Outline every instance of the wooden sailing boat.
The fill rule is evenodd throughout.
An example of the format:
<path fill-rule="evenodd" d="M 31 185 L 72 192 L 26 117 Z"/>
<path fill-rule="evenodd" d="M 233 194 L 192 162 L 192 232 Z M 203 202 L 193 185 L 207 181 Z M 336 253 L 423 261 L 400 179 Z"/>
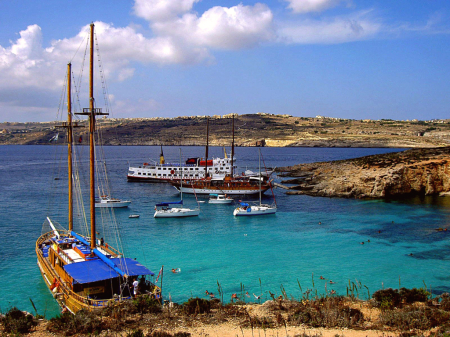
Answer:
<path fill-rule="evenodd" d="M 175 181 L 170 182 L 178 191 L 191 194 L 216 194 L 239 195 L 255 195 L 261 192 L 264 193 L 270 188 L 270 184 L 267 180 L 267 176 L 262 183 L 256 177 L 238 176 L 234 176 L 234 116 L 233 114 L 232 123 L 232 138 L 231 161 L 231 174 L 224 177 L 218 178 L 206 177 L 202 179 L 193 180 L 189 180 L 185 182 Z M 206 155 L 208 155 L 208 151 L 206 151 Z"/>
<path fill-rule="evenodd" d="M 262 204 L 262 192 L 260 187 L 259 195 L 259 205 L 250 205 L 245 202 L 240 202 L 239 206 L 234 210 L 233 215 L 236 216 L 246 216 L 265 215 L 272 214 L 276 213 L 277 209 L 276 202 L 274 197 L 274 205 Z M 259 148 L 259 175 L 258 179 L 259 181 L 259 185 L 261 188 L 261 182 L 263 178 L 261 172 L 261 151 Z"/>
<path fill-rule="evenodd" d="M 156 299 L 161 300 L 161 289 L 144 278 L 153 274 L 149 269 L 133 259 L 125 258 L 121 252 L 111 246 L 102 239 L 98 243 L 96 237 L 95 196 L 94 166 L 95 162 L 94 145 L 95 115 L 106 115 L 98 108 L 94 108 L 93 85 L 93 45 L 94 24 L 90 25 L 90 107 L 84 110 L 80 114 L 89 116 L 90 154 L 90 237 L 84 236 L 74 232 L 73 228 L 72 153 L 72 131 L 71 90 L 70 80 L 71 76 L 71 63 L 68 64 L 68 120 L 65 125 L 68 133 L 68 173 L 69 193 L 68 230 L 58 229 L 54 222 L 48 217 L 45 223 L 50 226 L 51 231 L 43 234 L 36 241 L 37 262 L 45 283 L 52 292 L 55 298 L 64 311 L 76 312 L 82 309 L 93 310 L 100 309 L 112 302 L 119 301 L 130 298 L 134 295 L 133 282 L 140 278 L 136 289 L 143 293 L 148 293 Z"/>

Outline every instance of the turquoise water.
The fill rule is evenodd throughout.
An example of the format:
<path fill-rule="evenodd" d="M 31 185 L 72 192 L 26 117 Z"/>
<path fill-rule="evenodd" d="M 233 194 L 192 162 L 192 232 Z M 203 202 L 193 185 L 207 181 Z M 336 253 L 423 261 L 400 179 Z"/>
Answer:
<path fill-rule="evenodd" d="M 164 296 L 170 295 L 175 302 L 182 302 L 193 296 L 204 297 L 205 289 L 216 294 L 219 281 L 224 293 L 224 300 L 229 301 L 232 293 L 241 293 L 241 286 L 251 294 L 262 294 L 262 300 L 270 299 L 269 291 L 280 296 L 282 286 L 289 295 L 297 298 L 308 289 L 324 293 L 333 289 L 339 294 L 346 295 L 349 283 L 361 284 L 358 293 L 362 298 L 383 287 L 423 287 L 425 283 L 435 294 L 450 290 L 448 232 L 437 232 L 436 228 L 448 226 L 450 214 L 448 198 L 430 197 L 386 201 L 319 198 L 304 196 L 287 196 L 282 189 L 275 189 L 278 206 L 278 214 L 269 216 L 237 218 L 232 216 L 233 206 L 202 204 L 199 218 L 171 219 L 153 219 L 153 209 L 156 202 L 177 200 L 180 196 L 172 186 L 163 184 L 129 183 L 125 180 L 128 164 L 137 164 L 159 156 L 159 147 L 105 147 L 109 176 L 115 196 L 132 200 L 131 207 L 116 211 L 124 250 L 128 257 L 136 258 L 157 274 L 163 264 L 165 270 L 162 287 Z M 1 206 L 0 231 L 2 242 L 0 246 L 0 282 L 1 286 L 0 309 L 3 312 L 14 306 L 34 313 L 30 300 L 34 302 L 39 313 L 51 317 L 58 313 L 58 307 L 45 286 L 37 267 L 34 246 L 46 216 L 65 224 L 66 202 L 65 164 L 55 166 L 62 154 L 55 154 L 55 146 L 1 146 L 0 151 L 0 202 Z M 386 149 L 263 148 L 262 152 L 267 166 L 284 166 L 298 163 L 341 159 L 391 151 Z M 259 152 L 253 148 L 236 148 L 239 168 L 257 170 Z M 200 147 L 182 147 L 183 156 L 202 156 L 205 150 Z M 179 147 L 166 147 L 164 151 L 167 161 L 178 161 Z M 222 156 L 222 148 L 211 148 L 210 155 Z M 194 196 L 185 196 L 185 205 L 195 205 Z M 169 271 L 173 268 L 181 268 L 181 273 L 175 275 Z M 139 219 L 129 219 L 128 214 L 141 214 Z M 108 230 L 101 228 L 102 233 L 108 241 Z M 62 153 L 66 147 L 58 146 L 56 151 Z M 61 179 L 53 180 L 56 173 Z M 270 191 L 265 197 L 270 201 Z"/>

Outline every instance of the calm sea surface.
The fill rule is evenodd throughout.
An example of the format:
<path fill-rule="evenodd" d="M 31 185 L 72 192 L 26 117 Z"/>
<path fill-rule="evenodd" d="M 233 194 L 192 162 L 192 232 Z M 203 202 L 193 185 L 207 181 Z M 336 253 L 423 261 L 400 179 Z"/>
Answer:
<path fill-rule="evenodd" d="M 450 226 L 450 198 L 428 197 L 386 201 L 320 198 L 286 195 L 284 190 L 274 189 L 278 205 L 278 214 L 262 217 L 234 218 L 232 205 L 218 205 L 202 204 L 199 218 L 171 219 L 153 219 L 153 209 L 156 202 L 179 200 L 179 194 L 172 186 L 164 184 L 130 183 L 126 180 L 128 164 L 138 164 L 158 158 L 160 149 L 156 147 L 139 146 L 133 147 L 117 146 L 104 148 L 110 183 L 115 197 L 131 199 L 132 203 L 128 209 L 119 209 L 115 214 L 121 234 L 121 243 L 127 256 L 136 258 L 156 274 L 164 264 L 163 294 L 180 303 L 192 296 L 204 297 L 205 289 L 217 295 L 218 282 L 223 290 L 224 301 L 229 301 L 232 293 L 248 292 L 262 295 L 262 300 L 270 299 L 269 291 L 279 296 L 284 288 L 288 295 L 297 298 L 309 289 L 322 293 L 332 289 L 345 296 L 350 285 L 363 298 L 383 287 L 428 287 L 435 294 L 450 290 L 449 232 L 435 230 Z M 34 312 L 30 299 L 34 302 L 39 313 L 51 317 L 59 313 L 58 308 L 42 279 L 36 263 L 35 242 L 41 231 L 44 220 L 48 216 L 66 226 L 66 163 L 62 160 L 66 146 L 0 146 L 0 153 L 0 257 L 0 311 L 4 312 L 13 306 Z M 262 152 L 266 166 L 270 167 L 357 157 L 366 155 L 396 151 L 391 149 L 292 148 L 263 148 Z M 258 170 L 258 150 L 254 148 L 236 148 L 238 169 Z M 204 147 L 182 147 L 183 157 L 204 156 Z M 164 147 L 166 161 L 179 162 L 179 147 Z M 81 182 L 88 181 L 86 164 L 87 148 L 81 148 L 80 157 L 84 158 Z M 210 149 L 210 156 L 223 156 L 223 148 L 215 147 Z M 195 206 L 195 196 L 184 196 L 185 204 Z M 100 232 L 110 243 L 109 228 L 99 228 Z M 169 271 L 173 268 L 181 268 L 181 273 L 175 275 Z M 139 219 L 127 218 L 131 214 L 141 214 Z M 270 190 L 264 198 L 270 202 Z"/>

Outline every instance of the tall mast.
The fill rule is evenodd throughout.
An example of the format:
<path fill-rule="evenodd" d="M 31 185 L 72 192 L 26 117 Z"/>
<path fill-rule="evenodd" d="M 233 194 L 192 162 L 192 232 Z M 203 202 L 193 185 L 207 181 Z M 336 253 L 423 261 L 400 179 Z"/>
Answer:
<path fill-rule="evenodd" d="M 235 176 L 234 175 L 234 156 L 234 114 L 233 112 L 232 119 L 232 141 L 231 158 L 231 177 Z"/>
<path fill-rule="evenodd" d="M 73 173 L 72 160 L 72 150 L 73 134 L 72 123 L 71 90 L 71 63 L 69 62 L 67 66 L 67 76 L 68 80 L 67 87 L 67 106 L 68 114 L 67 118 L 68 118 L 67 124 L 68 140 L 68 194 L 69 192 L 68 199 L 68 223 L 69 231 L 73 231 L 73 182 L 72 177 Z"/>
<path fill-rule="evenodd" d="M 261 177 L 262 179 L 261 174 L 261 151 L 259 148 L 259 195 L 260 207 L 261 205 Z"/>
<path fill-rule="evenodd" d="M 205 178 L 209 177 L 208 176 L 207 165 L 208 157 L 209 139 L 209 119 L 207 116 L 207 136 L 206 141 L 205 158 Z"/>
<path fill-rule="evenodd" d="M 90 245 L 93 250 L 96 244 L 95 217 L 95 171 L 94 167 L 95 163 L 94 138 L 95 124 L 94 99 L 93 94 L 93 83 L 94 77 L 93 70 L 93 65 L 94 61 L 93 57 L 94 39 L 94 25 L 95 24 L 91 23 L 90 28 L 90 70 L 89 99 L 89 121 L 90 157 L 90 205 L 91 239 Z"/>
<path fill-rule="evenodd" d="M 181 171 L 180 186 L 181 200 L 184 200 L 182 199 L 183 197 L 182 187 L 183 181 L 183 171 Z M 181 148 L 179 149 L 180 155 L 180 170 L 182 170 L 182 166 L 181 162 L 182 164 L 181 155 Z"/>
<path fill-rule="evenodd" d="M 96 245 L 96 235 L 95 212 L 95 158 L 94 143 L 95 121 L 95 115 L 108 115 L 108 113 L 102 113 L 100 108 L 94 108 L 94 104 L 95 102 L 93 92 L 94 94 L 94 24 L 91 22 L 90 29 L 90 64 L 89 97 L 89 108 L 83 108 L 83 112 L 78 114 L 90 116 L 89 117 L 90 163 L 90 211 L 91 233 L 90 249 L 94 249 Z"/>

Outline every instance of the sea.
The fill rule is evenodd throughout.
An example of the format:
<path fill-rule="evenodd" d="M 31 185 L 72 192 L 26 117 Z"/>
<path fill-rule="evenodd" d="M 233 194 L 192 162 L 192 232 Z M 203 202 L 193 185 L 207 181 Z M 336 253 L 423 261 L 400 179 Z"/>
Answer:
<path fill-rule="evenodd" d="M 163 270 L 159 279 L 164 297 L 180 304 L 192 297 L 208 298 L 206 290 L 225 302 L 230 302 L 232 294 L 236 293 L 242 301 L 260 303 L 282 295 L 296 299 L 329 294 L 352 295 L 366 300 L 378 289 L 406 287 L 425 288 L 434 295 L 450 291 L 450 231 L 439 230 L 450 226 L 450 197 L 421 196 L 384 200 L 366 200 L 287 195 L 285 189 L 275 188 L 274 194 L 278 207 L 277 214 L 257 217 L 233 217 L 234 205 L 208 204 L 206 196 L 183 195 L 184 206 L 194 206 L 200 201 L 201 212 L 199 217 L 174 219 L 155 219 L 153 215 L 155 203 L 180 200 L 180 194 L 169 184 L 127 182 L 128 167 L 159 159 L 161 148 L 156 146 L 113 146 L 102 148 L 112 196 L 133 201 L 129 208 L 115 210 L 115 225 L 120 233 L 119 243 L 126 256 L 135 258 L 156 274 Z M 0 292 L 0 311 L 4 313 L 14 307 L 51 318 L 59 314 L 59 308 L 43 281 L 36 262 L 35 244 L 47 216 L 67 227 L 67 166 L 65 156 L 66 146 L 9 145 L 0 147 Z M 280 167 L 304 163 L 344 159 L 403 150 L 380 148 L 289 148 L 261 148 L 263 167 Z M 248 169 L 258 172 L 258 148 L 236 147 L 235 152 L 239 172 Z M 205 147 L 187 146 L 163 147 L 166 162 L 179 162 L 180 148 L 183 157 L 204 157 Z M 81 182 L 88 182 L 87 147 L 79 147 Z M 221 147 L 209 147 L 209 157 L 222 157 L 225 150 Z M 98 232 L 109 243 L 109 228 L 101 227 Z M 263 202 L 271 202 L 273 198 L 270 189 L 263 197 Z M 282 183 L 285 178 L 274 175 L 274 181 Z M 179 273 L 171 273 L 172 268 L 181 268 Z M 129 218 L 129 214 L 139 214 L 140 218 Z M 257 198 L 241 197 L 249 202 Z M 97 212 L 97 221 L 103 217 Z"/>

